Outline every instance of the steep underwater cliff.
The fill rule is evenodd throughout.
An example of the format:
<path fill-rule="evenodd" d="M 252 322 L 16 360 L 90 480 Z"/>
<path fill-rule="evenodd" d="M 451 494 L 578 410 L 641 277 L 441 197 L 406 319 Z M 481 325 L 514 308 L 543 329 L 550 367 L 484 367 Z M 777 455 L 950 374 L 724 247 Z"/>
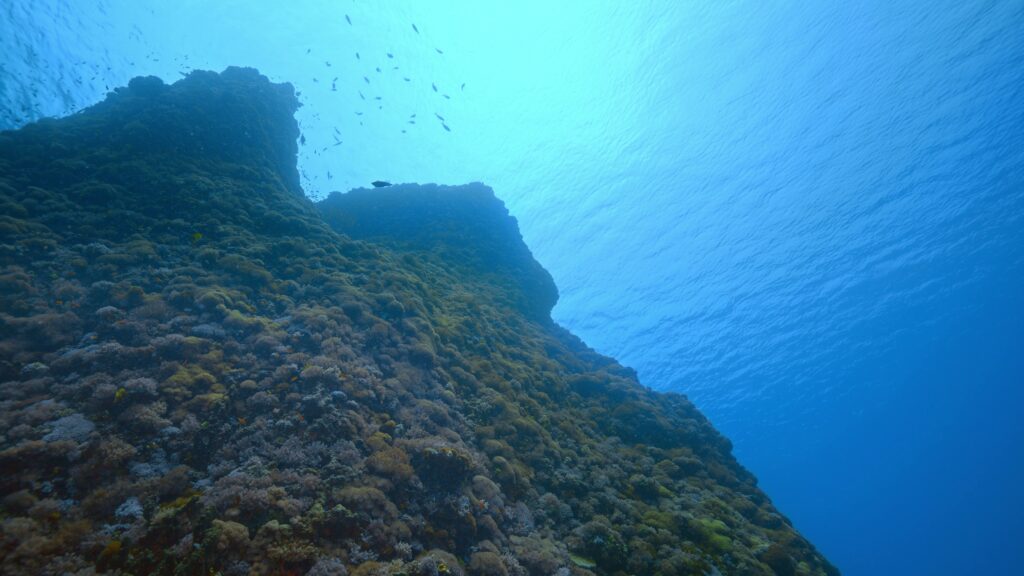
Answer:
<path fill-rule="evenodd" d="M 633 372 L 592 351 L 548 318 L 558 291 L 522 242 L 515 222 L 486 186 L 403 186 L 335 195 L 316 205 L 303 198 L 296 174 L 296 100 L 289 85 L 273 85 L 253 70 L 229 69 L 221 74 L 197 72 L 171 86 L 142 77 L 81 114 L 0 134 L 0 564 L 4 573 L 317 574 L 468 574 L 486 576 L 621 574 L 837 574 L 789 524 L 730 454 L 730 446 L 683 396 L 653 393 L 638 384 Z"/>

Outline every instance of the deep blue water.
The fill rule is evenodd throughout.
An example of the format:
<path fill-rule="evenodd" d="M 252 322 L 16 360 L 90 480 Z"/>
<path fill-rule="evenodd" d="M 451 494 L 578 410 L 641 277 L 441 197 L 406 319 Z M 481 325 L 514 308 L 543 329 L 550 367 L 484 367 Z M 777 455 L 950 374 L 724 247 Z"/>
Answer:
<path fill-rule="evenodd" d="M 816 3 L 712 2 L 597 3 L 353 2 L 79 2 L 4 0 L 0 5 L 0 125 L 10 128 L 39 115 L 63 115 L 101 99 L 105 91 L 143 73 L 175 80 L 187 69 L 249 64 L 303 92 L 299 118 L 307 141 L 299 158 L 307 193 L 316 197 L 376 180 L 491 184 L 520 221 L 526 240 L 562 290 L 554 317 L 593 346 L 636 368 L 646 385 L 685 392 L 735 444 L 737 454 L 783 511 L 846 574 L 1017 574 L 1024 563 L 1024 457 L 1024 96 L 1024 1 Z"/>

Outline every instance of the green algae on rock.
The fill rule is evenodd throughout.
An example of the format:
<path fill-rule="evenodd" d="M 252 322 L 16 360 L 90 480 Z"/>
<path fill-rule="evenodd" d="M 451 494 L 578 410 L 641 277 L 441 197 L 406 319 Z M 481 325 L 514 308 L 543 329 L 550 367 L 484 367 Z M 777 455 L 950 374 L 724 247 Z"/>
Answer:
<path fill-rule="evenodd" d="M 594 352 L 549 319 L 558 294 L 550 277 L 533 259 L 504 207 L 486 186 L 396 186 L 332 196 L 317 205 L 304 199 L 296 177 L 296 101 L 290 86 L 273 84 L 253 70 L 231 68 L 222 73 L 196 72 L 172 85 L 142 77 L 83 113 L 0 134 L 0 558 L 4 573 L 541 575 L 636 574 L 837 574 L 836 570 L 799 535 L 731 456 L 731 447 L 682 395 L 655 393 L 641 386 L 632 371 Z"/>

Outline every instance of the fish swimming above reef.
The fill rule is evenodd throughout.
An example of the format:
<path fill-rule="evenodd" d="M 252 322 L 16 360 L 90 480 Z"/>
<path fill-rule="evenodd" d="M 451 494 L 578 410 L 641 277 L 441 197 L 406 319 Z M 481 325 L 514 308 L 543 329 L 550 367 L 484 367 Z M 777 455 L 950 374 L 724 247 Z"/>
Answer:
<path fill-rule="evenodd" d="M 386 181 L 377 180 L 372 182 L 371 183 L 373 187 L 378 188 L 391 186 L 391 183 Z"/>

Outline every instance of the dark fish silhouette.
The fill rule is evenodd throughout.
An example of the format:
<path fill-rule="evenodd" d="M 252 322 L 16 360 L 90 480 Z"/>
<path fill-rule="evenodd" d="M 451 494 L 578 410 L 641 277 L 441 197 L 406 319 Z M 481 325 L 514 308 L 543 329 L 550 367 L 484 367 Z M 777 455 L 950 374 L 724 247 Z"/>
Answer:
<path fill-rule="evenodd" d="M 451 132 L 451 130 L 447 124 L 446 123 L 442 123 L 443 129 L 449 132 Z"/>
<path fill-rule="evenodd" d="M 346 21 L 351 25 L 352 25 L 352 22 L 349 16 L 349 15 L 346 14 L 345 17 Z"/>
<path fill-rule="evenodd" d="M 377 180 L 372 182 L 371 183 L 373 187 L 378 188 L 391 186 L 391 183 L 386 181 Z"/>
<path fill-rule="evenodd" d="M 306 54 L 310 54 L 311 50 L 311 48 L 307 48 Z"/>
<path fill-rule="evenodd" d="M 356 115 L 361 116 L 363 115 L 363 112 L 356 112 Z"/>
<path fill-rule="evenodd" d="M 367 84 L 371 83 L 369 82 L 371 81 L 367 78 L 369 77 L 364 76 L 364 79 Z"/>
<path fill-rule="evenodd" d="M 380 101 L 381 99 L 382 101 L 382 97 L 378 96 L 376 96 L 375 99 L 376 100 Z"/>
<path fill-rule="evenodd" d="M 442 54 L 444 53 L 441 49 L 437 48 L 435 48 L 435 49 L 438 54 Z"/>
<path fill-rule="evenodd" d="M 416 116 L 416 114 L 414 113 L 410 115 L 410 118 L 415 118 Z"/>
<path fill-rule="evenodd" d="M 300 144 L 305 146 L 306 140 L 304 135 L 300 135 Z"/>
<path fill-rule="evenodd" d="M 381 73 L 381 71 L 382 71 L 380 67 L 376 67 L 376 72 Z"/>
<path fill-rule="evenodd" d="M 403 77 L 403 80 L 407 82 L 409 82 L 412 80 L 408 77 Z"/>
<path fill-rule="evenodd" d="M 331 67 L 331 63 L 329 61 L 325 61 L 325 65 L 328 67 Z"/>
<path fill-rule="evenodd" d="M 434 92 L 438 92 L 438 90 L 436 84 L 432 83 L 431 85 Z"/>
<path fill-rule="evenodd" d="M 446 99 L 450 99 L 450 96 L 446 94 L 442 94 L 442 96 Z"/>
<path fill-rule="evenodd" d="M 464 90 L 466 84 L 464 83 L 462 83 L 460 89 L 460 90 Z"/>
<path fill-rule="evenodd" d="M 413 22 L 412 26 L 413 30 L 418 34 L 419 34 L 419 31 L 416 25 Z"/>
<path fill-rule="evenodd" d="M 361 55 L 357 52 L 356 51 L 355 55 L 358 61 L 360 58 L 361 60 L 360 56 Z"/>
<path fill-rule="evenodd" d="M 358 91 L 359 95 L 362 100 L 365 100 L 365 97 L 361 91 Z"/>
<path fill-rule="evenodd" d="M 393 59 L 394 57 L 392 53 L 388 53 L 386 54 L 389 59 Z"/>
<path fill-rule="evenodd" d="M 436 112 L 434 113 L 437 118 L 443 122 L 445 121 L 445 118 Z"/>

